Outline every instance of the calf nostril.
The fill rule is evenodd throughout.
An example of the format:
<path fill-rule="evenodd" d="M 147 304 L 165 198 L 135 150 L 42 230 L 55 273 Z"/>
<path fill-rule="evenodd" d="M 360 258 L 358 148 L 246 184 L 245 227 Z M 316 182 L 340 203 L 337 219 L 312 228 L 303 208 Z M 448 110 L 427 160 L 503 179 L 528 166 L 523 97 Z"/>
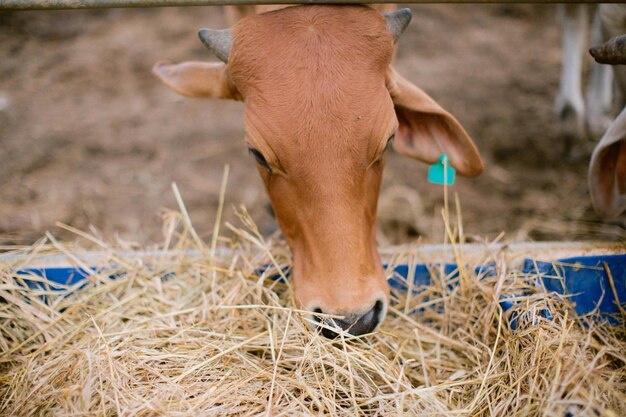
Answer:
<path fill-rule="evenodd" d="M 323 314 L 322 310 L 319 308 L 315 308 L 313 311 L 313 313 L 316 313 L 313 316 L 313 318 L 316 323 L 320 323 L 321 321 L 319 316 L 317 315 L 319 314 Z"/>
<path fill-rule="evenodd" d="M 349 315 L 342 319 L 334 319 L 324 320 L 325 324 L 330 327 L 338 327 L 347 332 L 353 336 L 358 336 L 364 334 L 371 333 L 378 325 L 383 317 L 384 307 L 384 303 L 379 300 L 374 305 L 368 312 L 362 315 Z M 325 327 L 320 326 L 322 334 L 326 337 L 332 339 L 336 338 L 338 336 L 337 332 Z M 321 309 L 315 309 L 314 313 L 322 313 Z M 320 323 L 320 319 L 314 315 L 316 322 Z"/>
<path fill-rule="evenodd" d="M 364 315 L 359 318 L 355 324 L 355 325 L 360 324 L 371 327 L 371 328 L 368 332 L 372 330 L 377 326 L 381 310 L 382 310 L 382 303 L 379 301 L 377 301 L 372 309 L 371 309 Z"/>

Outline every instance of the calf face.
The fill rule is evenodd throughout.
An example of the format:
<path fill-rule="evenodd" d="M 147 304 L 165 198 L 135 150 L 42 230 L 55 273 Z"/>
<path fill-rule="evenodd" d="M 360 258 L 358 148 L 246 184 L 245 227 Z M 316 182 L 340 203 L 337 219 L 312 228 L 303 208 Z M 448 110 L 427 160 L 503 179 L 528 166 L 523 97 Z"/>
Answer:
<path fill-rule="evenodd" d="M 386 149 L 392 144 L 398 152 L 432 164 L 445 152 L 460 175 L 473 176 L 482 172 L 482 161 L 472 141 L 457 121 L 421 90 L 398 75 L 390 66 L 395 41 L 411 18 L 407 8 L 385 17 L 371 8 L 362 6 L 297 6 L 242 19 L 230 30 L 218 31 L 200 30 L 201 40 L 227 64 L 187 63 L 175 65 L 157 64 L 152 71 L 166 84 L 183 95 L 243 100 L 245 107 L 245 139 L 252 155 L 256 160 L 279 223 L 293 253 L 293 284 L 297 301 L 303 309 L 345 316 L 334 323 L 354 334 L 363 334 L 374 330 L 382 321 L 386 313 L 389 291 L 376 246 L 375 227 L 376 209 Z"/>

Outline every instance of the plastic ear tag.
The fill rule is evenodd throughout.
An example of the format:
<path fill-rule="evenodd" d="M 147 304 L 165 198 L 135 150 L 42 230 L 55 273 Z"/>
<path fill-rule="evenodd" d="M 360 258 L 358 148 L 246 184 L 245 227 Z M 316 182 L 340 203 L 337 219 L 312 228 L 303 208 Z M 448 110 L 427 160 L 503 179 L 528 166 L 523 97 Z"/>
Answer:
<path fill-rule="evenodd" d="M 430 166 L 428 173 L 428 181 L 435 184 L 444 185 L 454 185 L 456 171 L 449 163 L 449 159 L 446 154 L 442 154 L 439 158 L 438 162 Z"/>

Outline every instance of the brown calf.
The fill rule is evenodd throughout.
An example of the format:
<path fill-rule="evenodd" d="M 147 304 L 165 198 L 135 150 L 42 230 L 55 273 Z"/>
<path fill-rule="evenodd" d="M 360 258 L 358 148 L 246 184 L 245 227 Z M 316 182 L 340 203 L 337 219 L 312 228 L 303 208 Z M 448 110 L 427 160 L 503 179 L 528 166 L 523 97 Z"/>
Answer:
<path fill-rule="evenodd" d="M 386 150 L 392 141 L 396 151 L 427 163 L 433 163 L 445 152 L 460 175 L 475 176 L 481 173 L 483 164 L 475 145 L 456 119 L 419 88 L 400 76 L 390 65 L 396 41 L 410 20 L 410 12 L 407 8 L 384 16 L 370 7 L 353 6 L 306 5 L 292 7 L 244 18 L 227 30 L 200 30 L 201 39 L 225 64 L 190 62 L 174 65 L 157 64 L 152 71 L 167 85 L 182 95 L 243 100 L 245 108 L 245 141 L 256 160 L 281 228 L 293 253 L 293 282 L 296 299 L 301 307 L 310 311 L 344 315 L 334 323 L 354 335 L 371 332 L 383 321 L 390 292 L 376 247 L 375 227 L 377 203 Z M 325 336 L 334 337 L 336 333 L 324 330 Z"/>

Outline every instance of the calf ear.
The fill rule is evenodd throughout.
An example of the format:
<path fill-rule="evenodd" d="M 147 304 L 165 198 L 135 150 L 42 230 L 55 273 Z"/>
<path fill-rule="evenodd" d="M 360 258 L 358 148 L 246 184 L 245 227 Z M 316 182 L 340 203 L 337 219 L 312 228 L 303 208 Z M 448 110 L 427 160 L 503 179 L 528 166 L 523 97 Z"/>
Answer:
<path fill-rule="evenodd" d="M 588 176 L 589 186 L 592 203 L 600 215 L 607 218 L 614 218 L 620 215 L 626 208 L 626 107 L 611 125 L 595 148 L 591 158 Z"/>
<path fill-rule="evenodd" d="M 461 176 L 471 177 L 479 175 L 483 170 L 483 162 L 475 145 L 469 136 L 457 120 L 422 90 L 398 74 L 391 66 L 387 72 L 387 87 L 394 103 L 396 113 L 399 123 L 399 127 L 394 140 L 394 148 L 397 152 L 430 164 L 437 162 L 440 155 L 445 153 L 449 158 L 451 164 Z"/>
<path fill-rule="evenodd" d="M 172 64 L 158 63 L 153 66 L 152 73 L 174 91 L 182 95 L 192 97 L 218 98 L 223 99 L 242 100 L 241 95 L 230 79 L 226 64 L 222 63 L 188 62 L 177 64 Z"/>

